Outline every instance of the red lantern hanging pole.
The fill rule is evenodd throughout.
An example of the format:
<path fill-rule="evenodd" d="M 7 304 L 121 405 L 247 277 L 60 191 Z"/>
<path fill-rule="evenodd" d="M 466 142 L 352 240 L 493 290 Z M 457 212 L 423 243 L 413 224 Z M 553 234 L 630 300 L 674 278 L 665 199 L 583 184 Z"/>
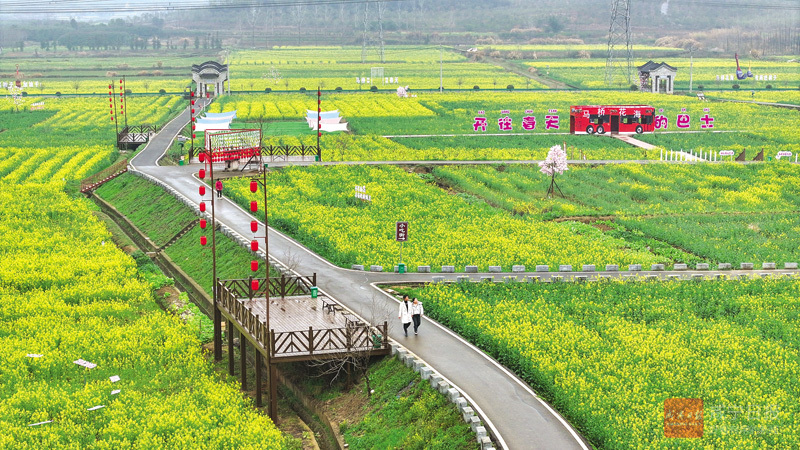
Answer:
<path fill-rule="evenodd" d="M 194 107 L 195 99 L 194 94 L 194 90 L 190 90 L 190 103 L 189 107 L 190 113 L 190 125 L 191 143 L 189 159 L 194 158 L 194 149 L 195 127 L 195 123 L 194 114 L 191 113 L 191 111 Z"/>
<path fill-rule="evenodd" d="M 319 85 L 317 90 L 318 100 L 318 105 L 317 128 L 317 158 L 321 163 L 321 151 L 320 147 L 321 127 L 321 91 Z"/>
<path fill-rule="evenodd" d="M 213 316 L 213 323 L 214 357 L 216 361 L 222 360 L 222 345 L 221 326 L 222 318 L 218 303 L 218 287 L 216 249 L 216 231 L 215 208 L 215 196 L 212 190 L 211 195 L 211 206 L 212 248 L 212 273 L 213 285 L 212 292 L 214 309 Z M 215 180 L 213 166 L 213 162 L 211 158 L 211 148 L 203 149 L 204 157 L 208 162 L 211 189 L 215 186 Z M 227 330 L 229 334 L 228 338 L 230 339 L 231 330 Z"/>
<path fill-rule="evenodd" d="M 115 142 L 114 146 L 118 149 L 120 144 L 119 139 L 118 118 L 117 114 L 116 101 L 116 97 L 114 94 L 114 80 L 112 79 L 109 85 L 109 95 L 111 114 L 111 119 L 115 125 Z"/>
<path fill-rule="evenodd" d="M 256 185 L 261 187 L 263 194 L 264 228 L 264 240 L 265 262 L 264 266 L 265 274 L 265 304 L 267 335 L 271 340 L 270 315 L 270 268 L 268 230 L 269 230 L 268 219 L 267 186 L 267 174 L 268 164 L 264 164 L 261 178 L 255 177 L 251 179 L 250 192 L 256 192 Z M 268 414 L 273 421 L 277 420 L 277 383 L 271 352 L 272 344 L 267 341 L 266 363 L 268 368 L 269 374 L 268 380 L 269 384 L 269 403 Z M 251 211 L 256 212 L 258 207 L 251 202 Z M 251 230 L 255 232 L 257 228 L 251 224 Z"/>
<path fill-rule="evenodd" d="M 124 104 L 125 103 L 124 107 L 125 109 L 124 113 L 125 119 L 125 126 L 127 129 L 128 125 L 127 118 L 127 113 L 129 109 L 129 100 L 127 99 L 127 95 L 124 95 L 125 100 Z M 125 75 L 123 75 L 122 80 L 122 84 L 121 88 L 123 93 L 125 94 L 127 93 L 126 84 L 126 79 Z"/>

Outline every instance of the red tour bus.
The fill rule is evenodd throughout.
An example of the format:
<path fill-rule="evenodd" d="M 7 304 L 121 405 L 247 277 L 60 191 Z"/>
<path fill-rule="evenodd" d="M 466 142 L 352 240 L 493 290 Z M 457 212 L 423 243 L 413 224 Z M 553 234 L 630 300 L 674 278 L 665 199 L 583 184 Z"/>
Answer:
<path fill-rule="evenodd" d="M 604 134 L 605 132 L 627 134 L 653 132 L 654 128 L 654 107 L 645 105 L 610 105 L 606 106 L 570 106 L 570 134 Z"/>

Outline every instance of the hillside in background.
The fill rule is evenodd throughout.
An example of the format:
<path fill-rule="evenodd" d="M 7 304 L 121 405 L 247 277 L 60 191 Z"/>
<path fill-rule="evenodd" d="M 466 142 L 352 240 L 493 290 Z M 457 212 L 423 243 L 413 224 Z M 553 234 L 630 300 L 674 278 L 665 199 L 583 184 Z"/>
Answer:
<path fill-rule="evenodd" d="M 543 43 L 569 44 L 606 42 L 611 14 L 611 0 L 543 0 L 539 1 L 507 0 L 487 2 L 475 0 L 427 0 L 315 4 L 301 1 L 292 6 L 270 6 L 269 2 L 240 0 L 214 2 L 214 6 L 181 0 L 170 2 L 151 1 L 129 2 L 124 8 L 132 8 L 126 17 L 101 19 L 117 10 L 101 3 L 87 7 L 86 13 L 37 13 L 37 2 L 24 6 L 11 5 L 3 8 L 2 17 L 15 19 L 0 21 L 0 44 L 6 52 L 36 45 L 41 53 L 64 45 L 71 50 L 163 49 L 252 48 L 264 49 L 279 45 L 358 44 L 372 50 L 384 44 L 431 44 L 460 45 Z M 755 56 L 800 54 L 800 6 L 784 0 L 752 0 L 745 2 L 678 0 L 639 0 L 631 3 L 631 26 L 634 43 L 698 48 L 709 51 L 751 53 Z"/>

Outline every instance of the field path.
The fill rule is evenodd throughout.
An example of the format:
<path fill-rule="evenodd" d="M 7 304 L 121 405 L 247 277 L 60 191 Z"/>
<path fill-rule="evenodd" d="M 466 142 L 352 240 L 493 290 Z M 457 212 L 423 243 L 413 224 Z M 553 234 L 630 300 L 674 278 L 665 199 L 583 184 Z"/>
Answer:
<path fill-rule="evenodd" d="M 289 237 L 271 228 L 269 232 L 270 256 L 279 261 L 289 257 L 296 263 L 295 270 L 302 274 L 317 273 L 319 289 L 365 318 L 376 317 L 376 308 L 391 321 L 389 336 L 430 365 L 466 397 L 500 446 L 509 449 L 589 449 L 589 444 L 553 408 L 535 394 L 529 386 L 493 359 L 441 325 L 424 317 L 420 335 L 405 337 L 395 317 L 398 306 L 397 300 L 374 285 L 377 281 L 429 281 L 432 274 L 407 274 L 401 275 L 350 270 L 334 266 Z M 200 181 L 192 176 L 200 166 L 158 166 L 157 162 L 162 157 L 172 140 L 189 121 L 189 111 L 184 111 L 153 137 L 144 149 L 131 160 L 131 168 L 154 177 L 171 186 L 189 199 L 199 199 L 197 194 Z M 225 198 L 216 202 L 216 216 L 218 221 L 244 236 L 250 236 L 250 222 L 253 216 Z"/>

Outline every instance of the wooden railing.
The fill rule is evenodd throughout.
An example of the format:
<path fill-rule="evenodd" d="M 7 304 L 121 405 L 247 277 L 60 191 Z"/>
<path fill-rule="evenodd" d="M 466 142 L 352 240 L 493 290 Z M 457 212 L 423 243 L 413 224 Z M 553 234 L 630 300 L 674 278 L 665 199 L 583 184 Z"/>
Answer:
<path fill-rule="evenodd" d="M 309 294 L 311 286 L 316 286 L 316 273 L 310 276 L 290 276 L 282 275 L 279 277 L 270 277 L 269 283 L 270 297 L 275 297 L 279 296 L 284 299 L 287 296 Z M 243 298 L 266 297 L 266 283 L 264 283 L 265 278 L 250 278 L 244 279 L 219 280 L 239 298 Z M 256 291 L 252 289 L 252 280 L 257 280 L 259 283 L 259 287 Z"/>
<path fill-rule="evenodd" d="M 143 143 L 148 141 L 151 134 L 159 132 L 159 127 L 156 125 L 144 124 L 146 125 L 140 125 L 126 126 L 118 133 L 117 138 L 118 145 L 128 143 Z"/>
<path fill-rule="evenodd" d="M 217 284 L 218 296 L 218 305 L 230 318 L 238 323 L 258 344 L 261 348 L 267 350 L 273 358 L 288 360 L 323 358 L 357 352 L 370 352 L 376 354 L 385 354 L 389 351 L 387 322 L 376 326 L 372 326 L 359 320 L 353 316 L 351 320 L 347 320 L 345 327 L 315 330 L 311 327 L 301 331 L 276 332 L 268 329 L 267 324 L 261 321 L 260 316 L 253 314 L 251 309 L 247 307 L 234 290 L 229 287 L 239 284 L 228 282 L 241 280 L 222 280 Z"/>
<path fill-rule="evenodd" d="M 276 358 L 302 355 L 313 356 L 319 356 L 331 353 L 335 354 L 359 352 L 369 352 L 388 348 L 388 339 L 386 335 L 388 325 L 385 321 L 384 324 L 373 327 L 367 324 L 339 328 L 315 330 L 311 327 L 303 331 L 276 332 L 272 330 L 272 353 Z"/>
<path fill-rule="evenodd" d="M 123 159 L 105 169 L 82 180 L 81 185 L 80 192 L 85 193 L 89 192 L 99 187 L 104 183 L 113 179 L 127 171 L 128 159 Z"/>
<path fill-rule="evenodd" d="M 298 145 L 269 145 L 261 147 L 261 157 L 268 156 L 274 157 L 277 156 L 283 157 L 294 156 L 320 156 L 320 148 L 315 145 L 311 145 L 307 146 L 303 144 Z"/>

